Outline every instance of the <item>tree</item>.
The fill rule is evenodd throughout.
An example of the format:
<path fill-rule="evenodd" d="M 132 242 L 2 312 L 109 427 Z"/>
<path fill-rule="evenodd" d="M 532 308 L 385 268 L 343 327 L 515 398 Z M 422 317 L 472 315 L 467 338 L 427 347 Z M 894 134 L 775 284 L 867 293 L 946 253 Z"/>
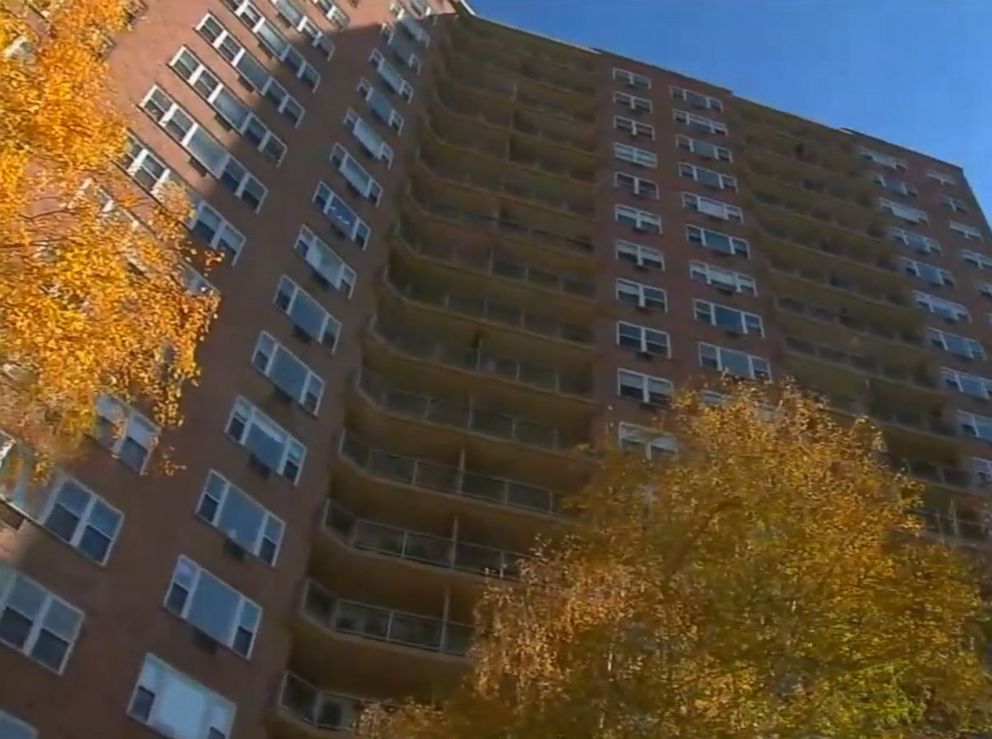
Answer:
<path fill-rule="evenodd" d="M 43 14 L 15 2 L 0 6 L 0 59 L 0 428 L 32 449 L 37 462 L 58 461 L 71 455 L 94 422 L 94 401 L 102 392 L 116 395 L 127 402 L 139 400 L 162 425 L 178 424 L 180 389 L 199 374 L 194 353 L 216 312 L 217 296 L 190 288 L 188 260 L 207 262 L 187 241 L 188 200 L 186 194 L 166 186 L 158 203 L 140 195 L 118 165 L 127 144 L 127 124 L 114 99 L 104 58 L 112 37 L 127 28 L 129 3 L 124 0 L 74 0 L 48 4 Z"/>
<path fill-rule="evenodd" d="M 659 463 L 613 452 L 578 501 L 579 522 L 563 539 L 541 545 L 517 587 L 490 586 L 478 606 L 479 638 L 472 672 L 461 687 L 437 708 L 410 704 L 393 711 L 370 709 L 363 719 L 364 736 L 388 739 L 643 737 L 673 739 L 865 737 L 960 737 L 992 726 L 992 684 L 983 667 L 983 605 L 975 573 L 957 551 L 925 537 L 911 510 L 920 491 L 916 483 L 890 470 L 881 459 L 877 433 L 864 419 L 846 427 L 837 423 L 819 401 L 784 387 L 770 407 L 761 389 L 741 389 L 720 406 L 707 406 L 696 394 L 680 397 L 658 427 L 677 434 L 678 452 Z"/>

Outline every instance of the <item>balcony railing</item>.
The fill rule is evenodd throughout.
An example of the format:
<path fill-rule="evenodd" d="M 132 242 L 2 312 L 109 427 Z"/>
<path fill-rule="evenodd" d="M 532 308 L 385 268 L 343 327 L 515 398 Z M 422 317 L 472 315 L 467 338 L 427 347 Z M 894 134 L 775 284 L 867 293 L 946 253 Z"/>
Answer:
<path fill-rule="evenodd" d="M 573 57 L 567 61 L 558 54 L 551 53 L 541 46 L 558 44 L 557 42 L 528 37 L 511 30 L 487 28 L 483 30 L 482 25 L 490 25 L 487 21 L 471 20 L 458 27 L 462 31 L 467 30 L 468 34 L 476 41 L 487 45 L 499 52 L 513 53 L 528 59 L 541 61 L 557 65 L 576 73 L 588 75 L 595 72 L 596 66 L 592 60 L 580 60 Z M 576 55 L 583 52 L 574 52 Z"/>
<path fill-rule="evenodd" d="M 808 207 L 791 201 L 787 201 L 772 195 L 758 191 L 752 191 L 752 196 L 755 202 L 761 207 L 770 208 L 820 224 L 825 224 L 860 237 L 867 237 L 873 239 L 882 239 L 885 235 L 885 230 L 881 223 L 871 225 L 861 228 L 851 224 L 845 219 L 839 219 L 831 211 Z"/>
<path fill-rule="evenodd" d="M 386 410 L 411 419 L 462 429 L 498 439 L 516 442 L 530 446 L 563 451 L 582 443 L 583 439 L 569 438 L 561 429 L 536 423 L 476 406 L 470 397 L 466 404 L 460 401 L 428 396 L 391 387 L 386 379 L 363 369 L 358 375 L 357 386 L 360 392 L 373 403 Z"/>
<path fill-rule="evenodd" d="M 474 631 L 473 627 L 467 625 L 338 598 L 314 580 L 309 580 L 306 585 L 302 610 L 305 616 L 321 627 L 332 632 L 401 645 L 416 649 L 462 657 L 468 653 Z"/>
<path fill-rule="evenodd" d="M 775 302 L 777 309 L 823 323 L 840 325 L 854 332 L 872 338 L 877 338 L 900 343 L 916 349 L 926 350 L 922 335 L 916 334 L 909 331 L 898 331 L 876 324 L 869 323 L 846 315 L 837 309 L 806 304 L 792 298 L 780 297 Z"/>
<path fill-rule="evenodd" d="M 876 378 L 915 386 L 929 390 L 940 391 L 940 387 L 934 379 L 921 370 L 914 371 L 908 368 L 886 365 L 873 358 L 850 354 L 841 350 L 804 341 L 787 335 L 784 342 L 790 351 L 815 358 L 824 363 L 852 369 L 860 373 Z"/>
<path fill-rule="evenodd" d="M 922 520 L 926 531 L 933 536 L 943 542 L 954 545 L 976 547 L 988 547 L 992 542 L 992 533 L 988 524 L 974 517 L 941 514 L 927 509 L 918 509 L 916 512 Z"/>
<path fill-rule="evenodd" d="M 758 218 L 762 230 L 772 237 L 771 241 L 780 243 L 789 248 L 797 247 L 826 255 L 831 259 L 837 258 L 849 260 L 868 270 L 877 270 L 885 274 L 876 274 L 879 279 L 892 281 L 893 278 L 902 276 L 897 266 L 896 257 L 891 250 L 891 245 L 886 242 L 879 242 L 880 253 L 872 257 L 867 256 L 860 250 L 832 238 L 825 238 L 819 235 L 804 237 L 793 233 L 772 223 L 765 222 Z"/>
<path fill-rule="evenodd" d="M 829 405 L 835 410 L 851 416 L 868 416 L 880 424 L 902 428 L 917 433 L 923 433 L 938 437 L 946 441 L 957 440 L 959 436 L 954 427 L 938 416 L 929 415 L 909 409 L 898 409 L 882 408 L 855 398 L 828 394 Z"/>
<path fill-rule="evenodd" d="M 941 465 L 924 460 L 908 460 L 894 459 L 893 464 L 898 468 L 917 478 L 933 483 L 952 487 L 976 493 L 992 494 L 992 477 L 973 470 Z"/>
<path fill-rule="evenodd" d="M 584 397 L 589 397 L 591 393 L 591 382 L 577 374 L 563 372 L 550 367 L 535 364 L 489 352 L 455 344 L 448 344 L 388 326 L 376 317 L 371 328 L 371 333 L 407 356 L 448 365 L 456 368 L 489 375 L 549 391 Z"/>
<path fill-rule="evenodd" d="M 325 508 L 324 529 L 350 547 L 426 564 L 441 568 L 501 579 L 519 580 L 519 564 L 527 555 L 447 538 L 439 537 L 358 518 L 348 510 L 329 500 Z"/>
<path fill-rule="evenodd" d="M 815 270 L 793 264 L 774 256 L 769 255 L 769 265 L 775 272 L 797 277 L 835 289 L 872 303 L 882 303 L 891 306 L 911 310 L 913 307 L 908 298 L 900 292 L 885 293 L 879 288 L 872 289 L 872 286 L 863 285 L 851 278 L 833 273 L 824 273 L 820 270 Z"/>
<path fill-rule="evenodd" d="M 334 731 L 349 731 L 356 728 L 359 716 L 367 702 L 348 696 L 322 691 L 296 675 L 286 672 L 283 677 L 279 695 L 279 706 L 294 717 L 319 730 Z"/>
<path fill-rule="evenodd" d="M 352 434 L 346 432 L 342 437 L 339 452 L 341 456 L 370 474 L 387 480 L 425 489 L 478 500 L 504 507 L 522 509 L 547 515 L 560 515 L 563 505 L 559 495 L 545 488 L 517 481 L 394 454 L 387 451 L 371 447 Z"/>

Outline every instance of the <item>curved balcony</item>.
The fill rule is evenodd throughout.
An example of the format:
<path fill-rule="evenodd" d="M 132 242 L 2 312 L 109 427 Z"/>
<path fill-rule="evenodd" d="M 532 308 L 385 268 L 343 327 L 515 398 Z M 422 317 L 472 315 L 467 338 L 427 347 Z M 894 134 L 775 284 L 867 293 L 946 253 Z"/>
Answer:
<path fill-rule="evenodd" d="M 893 459 L 894 466 L 923 481 L 933 484 L 985 497 L 992 495 L 992 477 L 971 469 L 966 469 L 939 464 L 925 460 L 915 460 Z"/>
<path fill-rule="evenodd" d="M 858 397 L 827 394 L 832 411 L 850 417 L 869 417 L 881 426 L 889 444 L 899 448 L 899 456 L 920 457 L 943 453 L 956 455 L 962 447 L 962 440 L 953 426 L 945 421 L 941 415 L 930 413 L 921 413 L 910 407 L 882 408 L 873 403 L 866 403 Z"/>
<path fill-rule="evenodd" d="M 463 17 L 459 18 L 458 33 L 467 32 L 476 41 L 496 51 L 504 51 L 526 56 L 526 58 L 554 64 L 564 67 L 571 73 L 590 75 L 596 71 L 596 64 L 593 57 L 594 53 L 590 51 L 496 24 L 478 17 Z"/>
<path fill-rule="evenodd" d="M 303 725 L 309 731 L 333 733 L 338 736 L 343 732 L 351 733 L 356 727 L 361 713 L 370 702 L 356 697 L 321 690 L 302 678 L 290 672 L 284 672 L 280 687 L 277 705 L 286 717 Z M 292 736 L 280 732 L 278 736 Z"/>
<path fill-rule="evenodd" d="M 934 539 L 951 546 L 986 549 L 992 546 L 992 531 L 978 514 L 962 511 L 952 515 L 941 513 L 924 508 L 913 511 L 922 519 L 925 533 Z"/>
<path fill-rule="evenodd" d="M 774 223 L 768 222 L 759 217 L 758 222 L 762 231 L 770 237 L 760 239 L 763 247 L 795 255 L 824 266 L 841 264 L 873 280 L 877 280 L 889 286 L 901 286 L 905 284 L 904 276 L 897 266 L 899 256 L 891 243 L 882 241 L 877 242 L 874 249 L 864 249 L 864 240 L 848 241 L 832 238 L 826 238 L 815 232 L 799 235 Z"/>
<path fill-rule="evenodd" d="M 853 193 L 847 188 L 842 189 L 836 182 L 841 179 L 837 177 L 830 178 L 830 184 L 791 172 L 782 172 L 785 158 L 773 153 L 769 155 L 763 154 L 745 159 L 743 169 L 746 180 L 752 181 L 756 190 L 766 189 L 775 191 L 775 195 L 768 193 L 769 197 L 781 198 L 787 201 L 793 197 L 804 201 L 807 209 L 819 212 L 821 207 L 840 210 L 865 227 L 881 223 L 880 214 L 875 209 L 876 199 L 872 190 L 859 187 L 860 193 Z M 863 180 L 844 178 L 845 185 L 850 185 L 852 179 L 857 183 Z"/>

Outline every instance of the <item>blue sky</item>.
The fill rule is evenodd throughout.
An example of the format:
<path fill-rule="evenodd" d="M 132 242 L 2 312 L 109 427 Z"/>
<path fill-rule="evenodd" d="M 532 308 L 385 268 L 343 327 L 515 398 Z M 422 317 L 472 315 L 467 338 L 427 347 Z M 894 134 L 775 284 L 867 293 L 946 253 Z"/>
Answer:
<path fill-rule="evenodd" d="M 612 51 L 730 88 L 738 95 L 837 127 L 848 127 L 962 165 L 987 215 L 992 211 L 992 0 L 469 0 L 476 12 L 487 18 L 582 45 Z"/>

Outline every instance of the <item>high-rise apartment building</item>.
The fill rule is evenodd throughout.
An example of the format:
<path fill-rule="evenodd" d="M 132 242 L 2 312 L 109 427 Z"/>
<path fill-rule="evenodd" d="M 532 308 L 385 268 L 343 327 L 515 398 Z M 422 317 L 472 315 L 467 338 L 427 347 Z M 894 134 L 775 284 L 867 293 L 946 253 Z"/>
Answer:
<path fill-rule="evenodd" d="M 217 326 L 202 350 L 203 382 L 188 393 L 185 426 L 161 436 L 142 412 L 105 397 L 89 459 L 22 503 L 11 488 L 0 538 L 0 738 L 107 739 L 161 735 L 183 739 L 304 739 L 346 734 L 364 701 L 440 697 L 466 670 L 472 607 L 486 578 L 510 578 L 535 536 L 560 522 L 563 501 L 585 481 L 594 463 L 584 448 L 610 434 L 647 455 L 665 454 L 671 444 L 644 431 L 675 388 L 693 379 L 793 377 L 829 396 L 840 412 L 871 415 L 883 428 L 894 460 L 932 484 L 922 512 L 933 530 L 965 546 L 990 544 L 981 504 L 992 476 L 992 371 L 984 348 L 992 339 L 992 236 L 960 168 L 850 130 L 831 128 L 736 97 L 728 90 L 646 64 L 512 30 L 437 0 L 176 0 L 149 4 L 110 54 L 116 83 L 132 122 L 131 149 L 121 165 L 152 198 L 169 179 L 186 186 L 197 207 L 189 227 L 195 239 L 226 257 L 199 289 L 219 289 L 223 302 Z M 165 447 L 184 467 L 169 477 L 148 472 Z"/>

